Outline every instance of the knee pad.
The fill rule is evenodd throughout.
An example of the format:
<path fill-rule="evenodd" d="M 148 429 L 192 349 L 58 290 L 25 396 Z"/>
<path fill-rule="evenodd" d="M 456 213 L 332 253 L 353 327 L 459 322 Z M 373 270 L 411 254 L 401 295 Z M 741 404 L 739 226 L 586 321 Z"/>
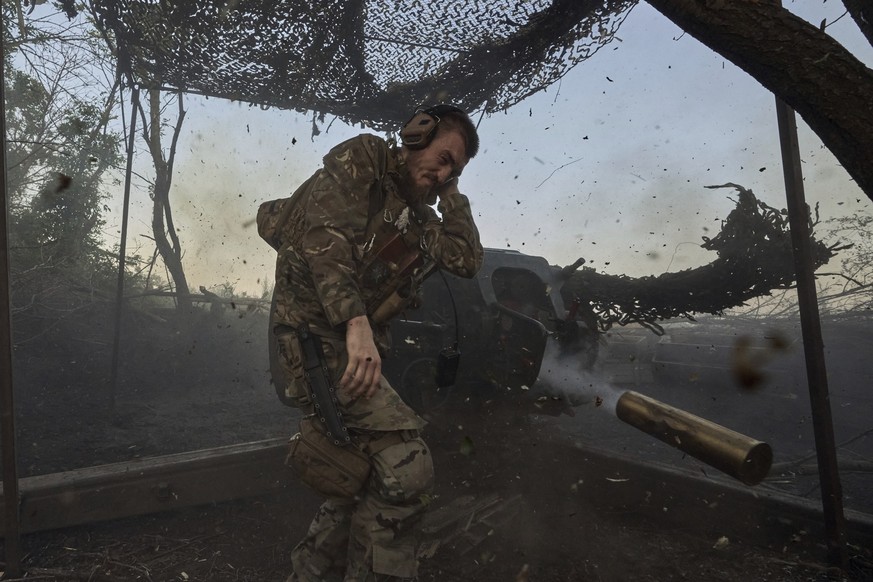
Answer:
<path fill-rule="evenodd" d="M 371 490 L 388 503 L 402 504 L 421 500 L 432 491 L 434 479 L 434 471 L 431 453 L 425 442 L 420 438 L 416 437 L 390 446 L 372 456 L 373 470 L 371 474 Z"/>

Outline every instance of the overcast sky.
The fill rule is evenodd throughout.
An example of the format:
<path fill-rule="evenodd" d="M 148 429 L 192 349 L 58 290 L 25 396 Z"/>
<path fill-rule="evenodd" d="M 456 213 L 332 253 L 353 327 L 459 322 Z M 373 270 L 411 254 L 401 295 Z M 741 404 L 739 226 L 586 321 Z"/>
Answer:
<path fill-rule="evenodd" d="M 479 128 L 483 148 L 461 178 L 461 190 L 470 196 L 485 246 L 518 250 L 562 265 L 584 256 L 598 271 L 636 276 L 681 270 L 707 263 L 716 257 L 699 249 L 702 235 L 714 236 L 732 206 L 733 191 L 705 189 L 707 185 L 735 182 L 753 190 L 762 201 L 779 208 L 786 206 L 773 96 L 752 78 L 683 32 L 645 3 L 635 6 L 612 43 L 570 71 L 559 83 L 502 113 L 483 117 Z M 337 143 L 362 131 L 337 121 L 311 139 L 311 115 L 186 96 L 187 115 L 179 149 L 171 198 L 192 289 L 230 282 L 240 291 L 258 294 L 265 282 L 272 284 L 275 253 L 258 238 L 252 219 L 260 202 L 288 194 L 320 165 L 321 157 Z M 812 133 L 799 121 L 807 200 L 822 203 L 823 218 L 870 211 L 869 201 Z M 134 191 L 130 246 L 142 245 L 141 254 L 150 256 L 154 246 L 141 235 L 149 233 L 150 200 L 144 187 Z M 870 65 L 873 52 L 847 15 L 827 31 Z M 804 1 L 785 5 L 813 23 L 836 19 L 843 11 L 839 2 Z M 137 163 L 147 172 L 148 158 L 142 153 Z M 114 201 L 114 221 L 120 216 L 120 201 Z"/>

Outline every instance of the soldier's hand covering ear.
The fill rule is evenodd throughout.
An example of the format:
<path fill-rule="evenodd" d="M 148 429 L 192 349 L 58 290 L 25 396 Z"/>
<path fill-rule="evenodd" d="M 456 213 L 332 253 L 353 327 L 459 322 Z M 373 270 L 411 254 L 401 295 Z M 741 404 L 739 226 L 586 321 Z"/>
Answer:
<path fill-rule="evenodd" d="M 346 346 L 348 354 L 348 364 L 339 383 L 339 387 L 349 391 L 349 395 L 354 398 L 362 396 L 369 398 L 374 394 L 380 385 L 381 373 L 381 360 L 373 338 L 372 330 L 367 316 L 359 316 L 348 320 L 346 331 Z"/>
<path fill-rule="evenodd" d="M 458 177 L 453 177 L 446 182 L 439 186 L 436 191 L 437 196 L 441 199 L 444 196 L 448 194 L 459 194 L 458 183 Z"/>

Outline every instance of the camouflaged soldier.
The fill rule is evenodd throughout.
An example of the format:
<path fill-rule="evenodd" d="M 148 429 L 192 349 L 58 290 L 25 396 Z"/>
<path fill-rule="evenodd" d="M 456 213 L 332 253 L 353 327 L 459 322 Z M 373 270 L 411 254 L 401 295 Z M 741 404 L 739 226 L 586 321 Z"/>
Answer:
<path fill-rule="evenodd" d="M 337 146 L 324 157 L 323 167 L 296 191 L 281 238 L 277 242 L 276 307 L 271 317 L 286 378 L 285 399 L 307 409 L 313 401 L 303 372 L 301 349 L 294 331 L 304 323 L 319 337 L 332 379 L 337 381 L 338 408 L 355 445 L 370 455 L 371 473 L 363 492 L 351 499 L 328 499 L 319 509 L 304 539 L 293 549 L 291 582 L 402 580 L 416 577 L 418 565 L 416 552 L 420 519 L 428 504 L 433 483 L 433 468 L 430 451 L 418 433 L 425 423 L 401 399 L 381 373 L 381 361 L 388 347 L 387 321 L 373 316 L 393 290 L 400 290 L 406 305 L 416 297 L 414 274 L 427 262 L 462 277 L 473 277 L 482 264 L 483 252 L 467 197 L 458 191 L 458 177 L 478 149 L 478 135 L 468 116 L 456 107 L 442 105 L 419 112 L 401 130 L 402 147 L 372 135 L 361 135 Z"/>

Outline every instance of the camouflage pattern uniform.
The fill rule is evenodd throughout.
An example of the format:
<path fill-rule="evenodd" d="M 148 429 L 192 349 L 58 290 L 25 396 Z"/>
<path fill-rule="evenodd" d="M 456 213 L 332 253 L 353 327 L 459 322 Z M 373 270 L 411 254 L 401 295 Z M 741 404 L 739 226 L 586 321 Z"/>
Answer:
<path fill-rule="evenodd" d="M 457 193 L 443 195 L 438 206 L 442 220 L 430 206 L 436 202 L 436 197 L 410 206 L 401 190 L 399 150 L 391 143 L 367 133 L 334 147 L 323 160 L 323 167 L 303 185 L 292 219 L 296 226 L 279 249 L 276 273 L 276 307 L 271 319 L 279 340 L 280 361 L 287 377 L 286 393 L 305 409 L 310 408 L 298 342 L 290 329 L 306 322 L 321 339 L 333 382 L 341 377 L 346 365 L 345 321 L 364 314 L 391 275 L 367 269 L 373 248 L 378 248 L 375 232 L 396 229 L 411 246 L 417 246 L 443 269 L 460 276 L 473 277 L 482 264 L 483 252 L 467 198 Z M 428 503 L 433 483 L 433 467 L 430 452 L 418 432 L 425 424 L 382 376 L 379 388 L 371 398 L 351 398 L 342 390 L 337 390 L 341 414 L 356 443 L 369 453 L 373 468 L 368 484 L 358 498 L 327 500 L 319 510 L 306 535 L 292 553 L 294 573 L 289 579 L 304 582 L 412 579 L 417 573 L 418 563 L 416 553 L 418 524 Z M 374 339 L 384 359 L 388 349 L 388 325 L 373 326 Z"/>

